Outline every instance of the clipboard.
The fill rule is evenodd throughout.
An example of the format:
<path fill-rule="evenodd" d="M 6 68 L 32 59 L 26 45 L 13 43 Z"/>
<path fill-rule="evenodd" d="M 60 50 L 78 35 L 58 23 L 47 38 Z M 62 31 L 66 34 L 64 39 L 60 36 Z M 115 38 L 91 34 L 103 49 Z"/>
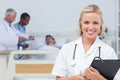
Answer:
<path fill-rule="evenodd" d="M 103 76 L 108 80 L 113 80 L 120 67 L 120 60 L 103 60 L 99 59 L 101 60 L 93 60 L 92 64 L 91 65 L 91 66 L 99 71 L 102 76 Z"/>

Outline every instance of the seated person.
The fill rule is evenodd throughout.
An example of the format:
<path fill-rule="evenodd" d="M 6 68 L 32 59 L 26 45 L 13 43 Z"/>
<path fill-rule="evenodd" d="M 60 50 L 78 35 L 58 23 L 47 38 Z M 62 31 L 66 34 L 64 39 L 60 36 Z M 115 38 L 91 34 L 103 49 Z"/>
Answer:
<path fill-rule="evenodd" d="M 15 24 L 14 25 L 17 30 L 23 33 L 26 33 L 26 26 L 29 22 L 30 18 L 30 15 L 28 13 L 25 13 L 21 14 L 21 17 L 19 22 Z M 18 49 L 21 45 L 23 49 L 25 49 L 29 47 L 30 46 L 26 43 L 24 42 L 26 41 L 19 41 L 18 45 Z M 30 35 L 29 34 L 29 39 L 27 40 L 34 40 L 34 36 Z"/>

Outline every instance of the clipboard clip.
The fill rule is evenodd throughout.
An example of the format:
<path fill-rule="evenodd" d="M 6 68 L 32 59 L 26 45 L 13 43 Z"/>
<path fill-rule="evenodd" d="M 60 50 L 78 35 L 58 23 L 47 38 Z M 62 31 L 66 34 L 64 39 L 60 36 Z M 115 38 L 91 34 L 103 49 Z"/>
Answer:
<path fill-rule="evenodd" d="M 92 60 L 102 60 L 100 57 L 96 57 Z"/>

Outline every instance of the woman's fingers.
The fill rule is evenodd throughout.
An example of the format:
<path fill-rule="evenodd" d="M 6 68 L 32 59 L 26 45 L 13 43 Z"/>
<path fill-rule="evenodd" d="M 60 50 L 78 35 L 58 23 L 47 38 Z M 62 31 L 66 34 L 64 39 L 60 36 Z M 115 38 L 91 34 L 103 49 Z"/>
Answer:
<path fill-rule="evenodd" d="M 89 68 L 91 71 L 99 73 L 98 70 L 94 69 L 96 68 L 90 67 Z"/>
<path fill-rule="evenodd" d="M 103 78 L 102 75 L 100 75 L 99 71 L 92 67 L 90 67 L 86 69 L 85 68 L 84 75 L 88 78 L 86 79 L 90 79 L 94 80 Z"/>

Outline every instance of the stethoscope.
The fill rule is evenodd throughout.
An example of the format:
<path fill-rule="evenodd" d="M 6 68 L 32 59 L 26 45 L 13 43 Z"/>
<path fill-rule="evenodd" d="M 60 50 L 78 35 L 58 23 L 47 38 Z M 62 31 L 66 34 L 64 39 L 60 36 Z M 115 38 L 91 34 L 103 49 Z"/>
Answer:
<path fill-rule="evenodd" d="M 75 57 L 77 44 L 75 44 L 73 55 L 72 60 L 70 63 L 70 64 L 73 68 L 76 64 Z M 98 59 L 101 60 L 100 56 L 101 52 L 101 47 L 99 45 L 98 49 L 99 47 L 99 55 L 92 60 Z"/>

